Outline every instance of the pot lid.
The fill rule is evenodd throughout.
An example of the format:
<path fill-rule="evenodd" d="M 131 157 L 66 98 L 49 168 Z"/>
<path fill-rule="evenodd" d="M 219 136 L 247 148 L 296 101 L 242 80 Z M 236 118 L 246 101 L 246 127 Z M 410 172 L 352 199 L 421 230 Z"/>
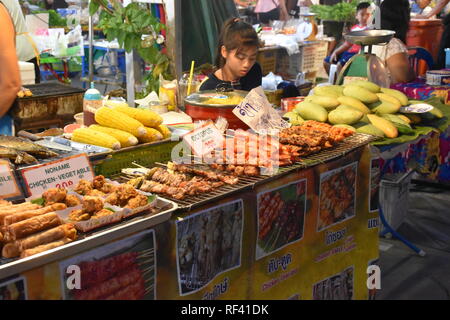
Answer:
<path fill-rule="evenodd" d="M 249 93 L 246 91 L 238 90 L 226 92 L 218 92 L 214 90 L 207 90 L 194 93 L 188 96 L 184 100 L 185 104 L 192 104 L 213 107 L 234 107 L 240 103 L 245 97 Z"/>

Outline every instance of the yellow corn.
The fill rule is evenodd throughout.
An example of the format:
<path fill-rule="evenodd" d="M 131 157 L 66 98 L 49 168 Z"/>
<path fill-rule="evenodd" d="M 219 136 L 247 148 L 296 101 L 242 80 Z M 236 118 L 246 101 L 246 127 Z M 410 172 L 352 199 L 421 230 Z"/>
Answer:
<path fill-rule="evenodd" d="M 147 127 L 155 127 L 161 124 L 162 124 L 163 118 L 158 114 L 150 110 L 141 109 L 129 107 L 121 105 L 120 105 L 113 107 L 114 110 L 125 114 L 132 118 L 133 118 L 145 125 Z"/>
<path fill-rule="evenodd" d="M 122 148 L 125 147 L 133 146 L 137 144 L 138 144 L 138 140 L 135 136 L 128 132 L 121 130 L 94 124 L 94 125 L 89 126 L 90 129 L 108 134 L 117 139 L 120 143 Z"/>
<path fill-rule="evenodd" d="M 72 140 L 76 142 L 95 145 L 116 150 L 121 148 L 120 142 L 115 138 L 105 133 L 97 131 L 87 128 L 80 128 L 73 131 Z"/>
<path fill-rule="evenodd" d="M 137 137 L 139 137 L 146 134 L 146 131 L 142 123 L 123 113 L 106 107 L 101 107 L 96 111 L 95 116 L 95 121 L 99 124 L 108 127 L 121 130 L 128 132 Z"/>
<path fill-rule="evenodd" d="M 144 136 L 139 137 L 139 141 L 142 143 L 146 143 L 151 142 L 158 141 L 163 139 L 163 135 L 157 130 L 153 128 L 145 127 L 145 128 L 147 132 Z"/>
<path fill-rule="evenodd" d="M 171 136 L 171 132 L 167 126 L 162 124 L 154 128 L 156 129 L 162 134 L 164 139 L 170 138 Z"/>

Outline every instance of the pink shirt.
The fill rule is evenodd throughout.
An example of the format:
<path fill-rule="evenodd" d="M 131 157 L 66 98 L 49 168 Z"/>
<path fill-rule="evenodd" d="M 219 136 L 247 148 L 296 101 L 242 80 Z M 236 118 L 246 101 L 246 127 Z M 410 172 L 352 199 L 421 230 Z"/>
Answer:
<path fill-rule="evenodd" d="M 263 13 L 268 12 L 276 8 L 279 4 L 279 0 L 259 0 L 256 5 L 255 8 L 254 12 L 257 13 Z"/>

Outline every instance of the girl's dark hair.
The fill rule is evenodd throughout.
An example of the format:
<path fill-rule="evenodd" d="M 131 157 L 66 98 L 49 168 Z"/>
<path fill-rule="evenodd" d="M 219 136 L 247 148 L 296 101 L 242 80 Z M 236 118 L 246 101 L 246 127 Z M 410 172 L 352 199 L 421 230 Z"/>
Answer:
<path fill-rule="evenodd" d="M 381 29 L 396 31 L 395 37 L 406 43 L 406 38 L 407 32 L 409 28 L 410 16 L 410 6 L 408 0 L 384 0 L 381 4 L 380 8 L 381 14 Z"/>
<path fill-rule="evenodd" d="M 252 26 L 241 19 L 237 18 L 231 18 L 224 22 L 218 41 L 218 43 L 215 63 L 217 68 L 221 68 L 225 65 L 226 59 L 221 55 L 221 49 L 224 45 L 227 51 L 237 49 L 238 52 L 242 47 L 254 46 L 259 47 L 259 41 L 258 36 L 256 32 Z"/>

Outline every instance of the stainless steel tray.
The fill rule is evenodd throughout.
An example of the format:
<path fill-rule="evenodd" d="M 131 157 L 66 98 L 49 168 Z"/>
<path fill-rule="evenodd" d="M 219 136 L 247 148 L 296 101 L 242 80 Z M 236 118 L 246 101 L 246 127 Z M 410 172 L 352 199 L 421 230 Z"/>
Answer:
<path fill-rule="evenodd" d="M 152 215 L 146 214 L 142 214 L 123 220 L 116 225 L 106 226 L 100 229 L 94 230 L 85 234 L 80 234 L 77 240 L 57 248 L 53 249 L 25 258 L 6 259 L 1 257 L 0 262 L 0 280 L 13 275 L 57 261 L 59 261 L 74 255 L 90 249 L 110 242 L 128 235 L 147 229 L 171 219 L 172 213 L 179 207 L 175 202 L 158 197 L 155 207 L 163 211 Z"/>
<path fill-rule="evenodd" d="M 390 30 L 366 30 L 362 31 L 355 31 L 344 34 L 344 38 L 348 41 L 355 44 L 364 46 L 367 45 L 374 45 L 389 42 L 392 37 L 394 36 L 395 32 Z"/>

